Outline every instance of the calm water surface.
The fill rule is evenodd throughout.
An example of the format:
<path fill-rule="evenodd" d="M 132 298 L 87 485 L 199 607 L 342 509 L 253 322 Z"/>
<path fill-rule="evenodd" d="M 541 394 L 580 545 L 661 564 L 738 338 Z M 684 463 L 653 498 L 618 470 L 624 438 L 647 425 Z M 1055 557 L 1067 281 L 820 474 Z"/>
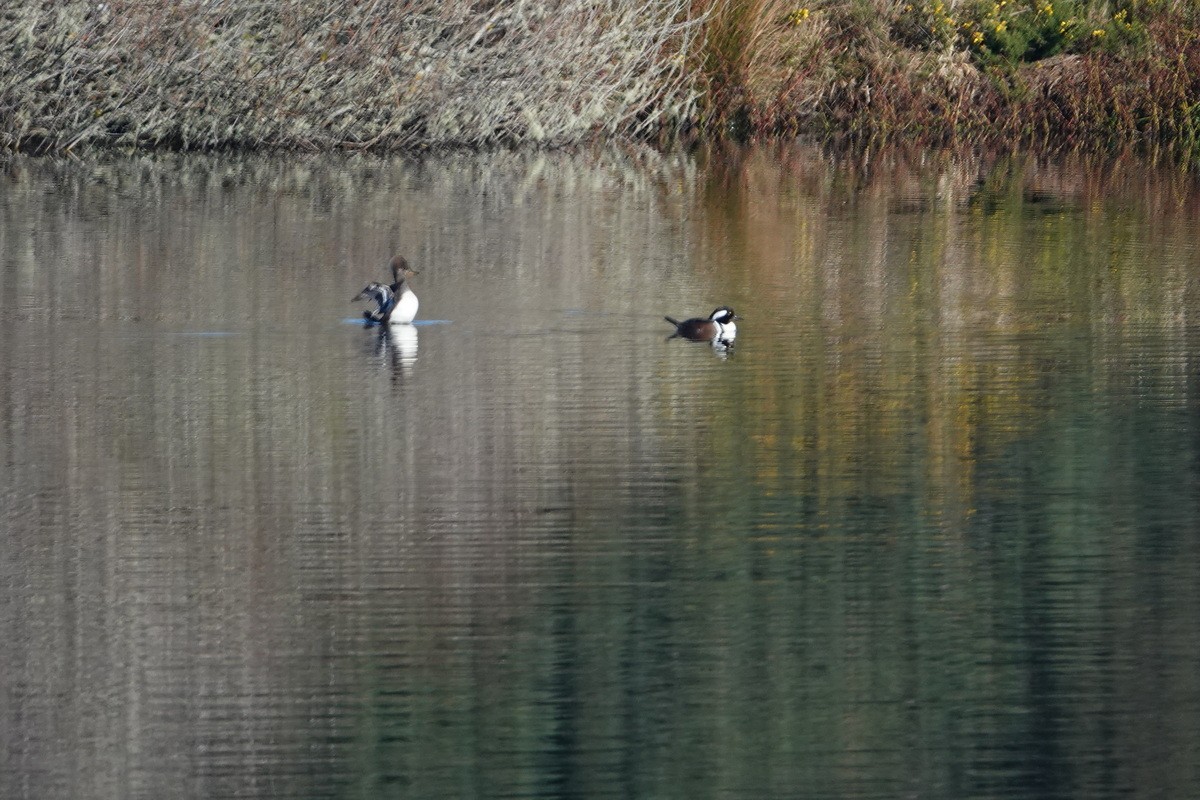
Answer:
<path fill-rule="evenodd" d="M 844 161 L 794 145 L 686 157 L 633 150 L 577 154 L 456 156 L 424 161 L 204 159 L 5 163 L 0 188 L 0 793 L 5 798 L 1001 798 L 1192 798 L 1200 796 L 1200 189 L 1195 176 L 1136 163 L 902 155 Z M 399 250 L 417 266 L 422 326 L 389 338 L 351 323 L 360 310 L 347 302 Z M 732 353 L 667 338 L 664 316 L 704 315 L 723 302 L 745 315 Z"/>

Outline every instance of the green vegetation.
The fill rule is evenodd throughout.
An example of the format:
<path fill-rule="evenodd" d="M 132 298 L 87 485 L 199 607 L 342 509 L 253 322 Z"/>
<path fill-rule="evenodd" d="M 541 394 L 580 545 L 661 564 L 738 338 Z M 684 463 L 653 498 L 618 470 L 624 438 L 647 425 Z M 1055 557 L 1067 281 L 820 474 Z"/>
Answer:
<path fill-rule="evenodd" d="M 721 103 L 721 95 L 711 95 L 710 118 L 730 124 L 749 118 L 757 131 L 807 131 L 870 142 L 904 139 L 929 143 L 980 142 L 1066 146 L 1120 146 L 1163 147 L 1193 156 L 1200 145 L 1200 6 L 1181 0 L 844 0 L 818 0 L 807 5 L 773 0 L 740 3 L 729 0 L 714 11 L 716 17 L 753 33 L 741 37 L 753 45 L 735 54 L 747 68 L 740 108 Z M 705 40 L 710 49 L 737 37 Z"/>
<path fill-rule="evenodd" d="M 564 145 L 595 137 L 741 136 L 807 133 L 872 143 L 892 140 L 1060 145 L 1165 147 L 1191 156 L 1200 151 L 1200 6 L 1187 0 L 559 0 L 550 3 L 363 0 L 346 6 L 311 2 L 124 0 L 107 3 L 68 1 L 12 4 L 0 12 L 0 150 L 63 151 L 89 145 L 174 148 L 415 149 L 439 146 Z"/>

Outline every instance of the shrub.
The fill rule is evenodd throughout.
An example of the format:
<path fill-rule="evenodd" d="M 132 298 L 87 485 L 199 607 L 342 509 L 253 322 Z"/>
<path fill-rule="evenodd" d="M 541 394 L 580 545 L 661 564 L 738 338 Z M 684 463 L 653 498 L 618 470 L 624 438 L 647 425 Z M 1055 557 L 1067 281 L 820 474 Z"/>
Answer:
<path fill-rule="evenodd" d="M 1174 13 L 1167 5 L 1167 0 L 1118 0 L 1115 4 L 1091 2 L 1084 0 L 966 0 L 952 7 L 941 0 L 916 0 L 904 6 L 893 27 L 893 37 L 904 46 L 933 51 L 966 50 L 981 66 L 1016 65 L 1035 62 L 1061 54 L 1099 48 L 1114 52 L 1128 52 L 1144 46 L 1147 40 L 1146 17 Z"/>

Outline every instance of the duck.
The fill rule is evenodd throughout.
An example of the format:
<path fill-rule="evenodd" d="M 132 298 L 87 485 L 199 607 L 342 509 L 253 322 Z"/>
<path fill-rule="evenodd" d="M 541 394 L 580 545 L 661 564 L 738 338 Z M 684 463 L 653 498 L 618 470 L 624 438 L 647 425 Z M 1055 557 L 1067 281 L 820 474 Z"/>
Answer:
<path fill-rule="evenodd" d="M 715 309 L 708 318 L 692 318 L 680 321 L 668 316 L 663 318 L 676 327 L 675 333 L 669 338 L 684 338 L 695 341 L 719 341 L 729 344 L 736 338 L 736 321 L 741 319 L 731 307 L 722 305 Z"/>
<path fill-rule="evenodd" d="M 367 284 L 361 292 L 352 298 L 351 302 L 366 301 L 375 301 L 378 306 L 373 310 L 367 310 L 362 313 L 367 324 L 410 324 L 415 319 L 419 304 L 418 298 L 412 290 L 410 280 L 419 273 L 411 268 L 403 256 L 395 255 L 389 264 L 393 277 L 393 282 L 390 286 L 374 281 Z"/>

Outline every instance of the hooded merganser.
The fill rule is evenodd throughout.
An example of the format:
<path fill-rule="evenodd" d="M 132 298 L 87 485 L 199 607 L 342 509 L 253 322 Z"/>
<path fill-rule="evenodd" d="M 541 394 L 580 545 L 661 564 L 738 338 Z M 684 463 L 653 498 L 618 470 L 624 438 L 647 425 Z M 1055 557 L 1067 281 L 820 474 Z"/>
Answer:
<path fill-rule="evenodd" d="M 735 320 L 743 319 L 736 315 L 733 309 L 727 306 L 719 306 L 707 319 L 693 318 L 682 321 L 678 321 L 668 316 L 663 318 L 677 329 L 671 338 L 680 337 L 695 341 L 710 341 L 719 340 L 729 343 L 736 337 L 736 329 Z"/>
<path fill-rule="evenodd" d="M 362 312 L 367 323 L 390 324 L 409 324 L 415 319 L 419 302 L 408 281 L 418 273 L 410 268 L 406 260 L 400 255 L 393 257 L 389 265 L 392 271 L 394 281 L 390 286 L 375 282 L 369 283 L 359 294 L 352 298 L 352 302 L 363 300 L 375 300 L 378 308 Z"/>

